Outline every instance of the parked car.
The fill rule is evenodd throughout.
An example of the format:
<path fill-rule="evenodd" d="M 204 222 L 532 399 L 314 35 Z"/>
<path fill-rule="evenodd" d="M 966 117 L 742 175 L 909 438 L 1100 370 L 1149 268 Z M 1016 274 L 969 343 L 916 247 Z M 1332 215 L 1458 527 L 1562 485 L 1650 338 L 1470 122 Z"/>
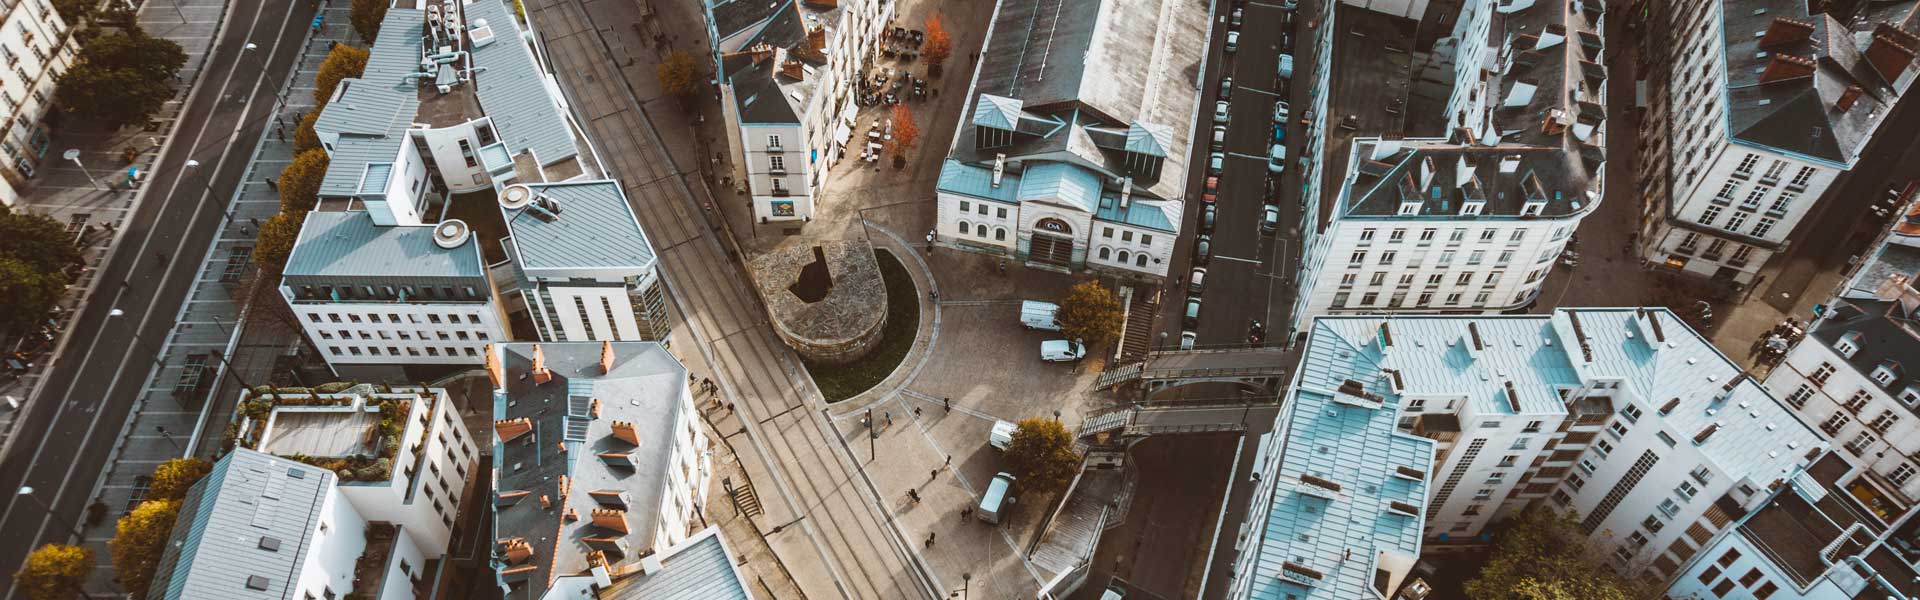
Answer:
<path fill-rule="evenodd" d="M 1226 101 L 1222 100 L 1216 102 L 1214 114 L 1214 121 L 1218 124 L 1226 124 L 1230 118 L 1229 110 L 1230 104 Z"/>
<path fill-rule="evenodd" d="M 1288 120 L 1290 109 L 1290 104 L 1286 101 L 1282 100 L 1275 102 L 1273 109 L 1273 115 L 1272 119 L 1275 124 L 1283 124 Z"/>
<path fill-rule="evenodd" d="M 1229 31 L 1226 37 L 1224 49 L 1225 53 L 1230 55 L 1236 52 L 1238 43 L 1239 35 L 1239 31 Z"/>
<path fill-rule="evenodd" d="M 1215 223 L 1216 212 L 1215 205 L 1203 205 L 1199 216 L 1200 228 L 1200 233 L 1209 235 L 1213 232 Z"/>
<path fill-rule="evenodd" d="M 1195 347 L 1197 340 L 1197 334 L 1191 331 L 1183 331 L 1180 338 L 1180 350 L 1191 350 Z"/>
<path fill-rule="evenodd" d="M 1197 328 L 1199 316 L 1202 304 L 1201 299 L 1197 297 L 1188 297 L 1182 319 L 1183 326 L 1187 329 L 1193 329 Z"/>
<path fill-rule="evenodd" d="M 1199 295 L 1203 293 L 1205 285 L 1204 280 L 1207 273 L 1207 269 L 1203 267 L 1194 267 L 1190 273 L 1187 287 L 1189 295 Z"/>
<path fill-rule="evenodd" d="M 1008 505 L 1015 503 L 1014 499 L 1011 495 L 1011 489 L 1017 478 L 1010 473 L 1002 472 L 995 475 L 981 498 L 975 512 L 978 519 L 991 524 L 997 524 Z"/>
<path fill-rule="evenodd" d="M 1017 428 L 1016 424 L 1002 420 L 996 420 L 989 433 L 989 446 L 995 449 L 1003 451 L 1007 449 L 1011 442 L 1012 437 Z"/>
<path fill-rule="evenodd" d="M 1285 163 L 1287 156 L 1285 144 L 1274 144 L 1270 146 L 1269 159 L 1269 171 L 1272 173 L 1282 173 L 1285 167 Z"/>
<path fill-rule="evenodd" d="M 1206 180 L 1202 198 L 1203 202 L 1208 203 L 1213 203 L 1217 200 L 1219 177 L 1215 176 L 1208 176 Z"/>
<path fill-rule="evenodd" d="M 1233 87 L 1233 81 L 1232 77 L 1223 77 L 1218 86 L 1217 100 L 1222 101 L 1226 101 L 1230 99 L 1231 94 Z"/>
<path fill-rule="evenodd" d="M 1032 330 L 1059 331 L 1060 327 L 1056 321 L 1057 313 L 1059 308 L 1057 304 L 1039 301 L 1022 301 L 1020 317 L 1022 326 Z"/>
<path fill-rule="evenodd" d="M 1279 64 L 1277 68 L 1277 73 L 1279 78 L 1285 80 L 1290 80 L 1293 75 L 1293 57 L 1289 54 L 1281 54 L 1279 57 Z"/>
<path fill-rule="evenodd" d="M 1279 210 L 1276 205 L 1269 204 L 1264 206 L 1262 213 L 1262 218 L 1260 224 L 1260 230 L 1262 234 L 1271 235 L 1277 232 L 1279 217 Z"/>
<path fill-rule="evenodd" d="M 1212 150 L 1223 150 L 1227 131 L 1227 127 L 1215 125 L 1212 129 L 1212 136 L 1210 146 Z"/>
<path fill-rule="evenodd" d="M 1237 6 L 1232 9 L 1230 16 L 1229 23 L 1232 28 L 1237 29 L 1242 25 L 1244 9 Z"/>
<path fill-rule="evenodd" d="M 1284 144 L 1286 132 L 1286 128 L 1284 124 L 1273 127 L 1273 143 L 1280 144 Z"/>
<path fill-rule="evenodd" d="M 1047 362 L 1070 362 L 1077 361 L 1084 357 L 1085 347 L 1077 341 L 1063 340 L 1049 340 L 1041 343 L 1041 358 Z"/>
<path fill-rule="evenodd" d="M 1225 154 L 1216 151 L 1210 154 L 1208 166 L 1208 174 L 1217 176 L 1221 174 L 1223 170 Z"/>
<path fill-rule="evenodd" d="M 1206 235 L 1200 235 L 1196 237 L 1194 253 L 1192 259 L 1193 264 L 1200 265 L 1206 265 L 1210 260 L 1210 251 L 1211 247 L 1210 236 Z"/>

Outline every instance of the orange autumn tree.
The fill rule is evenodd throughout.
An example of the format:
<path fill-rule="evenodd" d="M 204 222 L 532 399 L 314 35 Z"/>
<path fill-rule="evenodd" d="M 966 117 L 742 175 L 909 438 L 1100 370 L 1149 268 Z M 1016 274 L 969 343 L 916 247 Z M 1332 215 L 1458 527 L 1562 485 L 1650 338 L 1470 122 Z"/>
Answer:
<path fill-rule="evenodd" d="M 945 29 L 942 21 L 937 14 L 928 18 L 925 24 L 925 39 L 921 54 L 931 66 L 938 68 L 951 55 L 952 43 L 950 35 Z"/>
<path fill-rule="evenodd" d="M 920 134 L 920 130 L 911 112 L 905 104 L 893 106 L 892 113 L 893 140 L 897 154 L 904 155 L 906 151 L 913 147 Z"/>

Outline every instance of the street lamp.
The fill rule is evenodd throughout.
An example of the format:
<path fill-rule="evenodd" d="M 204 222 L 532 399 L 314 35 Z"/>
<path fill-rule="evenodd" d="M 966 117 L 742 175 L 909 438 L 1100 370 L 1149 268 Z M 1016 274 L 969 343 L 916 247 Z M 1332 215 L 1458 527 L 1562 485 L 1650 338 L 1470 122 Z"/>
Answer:
<path fill-rule="evenodd" d="M 117 318 L 125 315 L 124 310 L 116 308 L 109 309 L 108 318 Z M 158 352 L 154 352 L 153 361 L 157 367 L 164 368 L 165 366 L 161 360 Z M 134 339 L 134 346 L 139 346 L 142 342 L 137 330 L 130 332 Z"/>
<path fill-rule="evenodd" d="M 177 442 L 172 438 L 171 433 L 167 431 L 164 426 L 155 425 L 155 430 L 174 447 L 176 451 L 180 451 L 182 449 Z"/>
<path fill-rule="evenodd" d="M 262 63 L 258 57 L 253 55 L 253 52 L 259 48 L 256 43 L 248 42 L 243 47 L 243 55 L 249 57 L 254 63 L 257 69 L 264 73 L 265 69 Z"/>
<path fill-rule="evenodd" d="M 91 185 L 97 189 L 102 189 L 95 178 L 93 178 L 80 159 L 81 153 L 80 149 L 69 149 L 63 152 L 63 158 L 76 164 L 89 181 Z"/>
<path fill-rule="evenodd" d="M 206 191 L 209 197 L 218 199 L 219 195 L 211 186 L 211 175 L 210 173 L 201 179 L 202 186 Z M 192 159 L 188 159 L 183 165 L 183 169 L 197 172 L 201 165 L 199 161 Z M 230 208 L 222 208 L 224 217 L 230 224 L 233 219 L 234 215 Z"/>
<path fill-rule="evenodd" d="M 17 496 L 25 497 L 41 509 L 44 513 L 58 521 L 66 528 L 66 532 L 71 536 L 77 536 L 81 535 L 79 528 L 71 521 L 59 515 L 53 511 L 44 503 L 39 500 L 34 494 L 35 489 L 31 486 L 23 485 L 17 491 Z"/>

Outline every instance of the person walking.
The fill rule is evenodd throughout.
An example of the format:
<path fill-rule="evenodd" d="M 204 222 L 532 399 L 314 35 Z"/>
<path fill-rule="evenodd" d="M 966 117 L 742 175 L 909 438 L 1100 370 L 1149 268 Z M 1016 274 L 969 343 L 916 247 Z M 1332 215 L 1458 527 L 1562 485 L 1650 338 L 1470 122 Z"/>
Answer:
<path fill-rule="evenodd" d="M 920 502 L 921 498 L 916 489 L 910 488 L 908 491 L 908 495 L 913 504 L 917 504 Z"/>
<path fill-rule="evenodd" d="M 928 549 L 935 545 L 937 533 L 935 532 L 929 532 L 925 545 Z"/>

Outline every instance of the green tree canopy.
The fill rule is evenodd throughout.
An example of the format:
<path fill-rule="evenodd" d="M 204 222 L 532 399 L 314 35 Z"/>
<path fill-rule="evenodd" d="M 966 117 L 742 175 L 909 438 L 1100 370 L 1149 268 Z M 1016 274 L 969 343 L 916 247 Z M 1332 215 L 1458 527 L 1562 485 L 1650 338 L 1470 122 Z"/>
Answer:
<path fill-rule="evenodd" d="M 133 71 L 146 80 L 163 81 L 172 78 L 186 62 L 187 54 L 180 45 L 170 40 L 151 36 L 138 29 L 129 31 L 104 34 L 92 40 L 83 47 L 79 54 L 80 60 L 88 64 L 107 69 L 123 69 Z"/>
<path fill-rule="evenodd" d="M 24 332 L 49 313 L 59 300 L 68 283 L 65 273 L 43 271 L 13 257 L 0 257 L 0 306 L 8 307 L 7 311 L 0 311 L 0 332 Z"/>
<path fill-rule="evenodd" d="M 143 121 L 156 112 L 173 96 L 173 89 L 166 82 L 150 80 L 131 70 L 101 68 L 88 63 L 79 63 L 60 77 L 56 94 L 57 103 L 76 117 L 115 128 Z"/>
<path fill-rule="evenodd" d="M 1644 590 L 1620 577 L 1591 553 L 1586 537 L 1579 532 L 1571 514 L 1557 512 L 1547 506 L 1535 505 L 1513 516 L 1495 532 L 1496 545 L 1490 560 L 1477 577 L 1465 583 L 1470 598 L 1489 600 L 1636 600 L 1644 596 Z"/>
<path fill-rule="evenodd" d="M 324 179 L 330 159 L 324 150 L 316 148 L 300 152 L 283 170 L 277 184 L 280 198 L 282 211 L 303 214 L 312 210 L 317 204 L 319 189 Z"/>
<path fill-rule="evenodd" d="M 256 244 L 251 256 L 256 266 L 264 272 L 275 275 L 283 272 L 304 221 L 305 213 L 291 213 L 281 212 L 263 222 L 256 235 Z"/>
<path fill-rule="evenodd" d="M 47 216 L 13 211 L 0 205 L 0 257 L 13 257 L 44 271 L 58 271 L 81 261 L 80 251 L 72 244 L 72 236 L 63 224 Z"/>
<path fill-rule="evenodd" d="M 1025 489 L 1040 491 L 1057 490 L 1071 480 L 1081 463 L 1081 458 L 1073 449 L 1073 437 L 1059 421 L 1043 418 L 1029 418 L 1019 421 L 1005 452 L 1005 459 Z"/>
<path fill-rule="evenodd" d="M 183 499 L 189 488 L 211 471 L 212 464 L 204 460 L 196 458 L 177 458 L 162 463 L 155 468 L 147 494 L 147 498 L 174 500 Z"/>
<path fill-rule="evenodd" d="M 14 212 L 0 205 L 0 305 L 9 308 L 0 312 L 0 333 L 24 331 L 46 317 L 59 300 L 70 281 L 65 270 L 81 260 L 78 249 L 71 243 L 71 236 L 60 223 L 46 216 Z"/>
<path fill-rule="evenodd" d="M 698 82 L 697 64 L 689 53 L 677 49 L 669 52 L 656 67 L 656 75 L 664 91 L 670 94 L 683 95 L 691 93 Z"/>
<path fill-rule="evenodd" d="M 15 587 L 31 600 L 63 600 L 74 598 L 84 584 L 95 564 L 95 560 L 90 550 L 81 546 L 45 544 L 30 553 L 24 564 L 15 575 Z"/>
<path fill-rule="evenodd" d="M 177 518 L 180 504 L 178 500 L 147 500 L 119 520 L 116 526 L 116 535 L 107 542 L 112 562 L 121 584 L 131 599 L 142 600 L 147 597 L 151 582 Z"/>
<path fill-rule="evenodd" d="M 321 112 L 317 107 L 310 110 L 302 117 L 295 130 L 293 143 L 294 147 L 294 153 L 298 155 L 307 151 L 321 148 L 321 143 L 317 135 L 315 127 Z"/>
<path fill-rule="evenodd" d="M 1118 297 L 1096 280 L 1087 280 L 1073 286 L 1059 303 L 1059 308 L 1056 318 L 1066 336 L 1080 340 L 1089 346 L 1101 346 L 1119 339 L 1125 315 Z"/>
<path fill-rule="evenodd" d="M 333 47 L 319 68 L 315 77 L 316 87 L 313 93 L 314 101 L 322 107 L 331 98 L 339 82 L 344 79 L 358 77 L 362 75 L 370 56 L 369 50 L 344 44 L 340 44 Z M 317 106 L 309 112 L 317 116 L 321 107 Z"/>
<path fill-rule="evenodd" d="M 369 45 L 374 42 L 378 34 L 381 23 L 384 19 L 390 5 L 390 0 L 352 0 L 350 6 L 350 22 L 363 41 Z"/>
<path fill-rule="evenodd" d="M 69 28 L 74 28 L 96 12 L 100 3 L 92 0 L 53 0 L 55 10 Z"/>

